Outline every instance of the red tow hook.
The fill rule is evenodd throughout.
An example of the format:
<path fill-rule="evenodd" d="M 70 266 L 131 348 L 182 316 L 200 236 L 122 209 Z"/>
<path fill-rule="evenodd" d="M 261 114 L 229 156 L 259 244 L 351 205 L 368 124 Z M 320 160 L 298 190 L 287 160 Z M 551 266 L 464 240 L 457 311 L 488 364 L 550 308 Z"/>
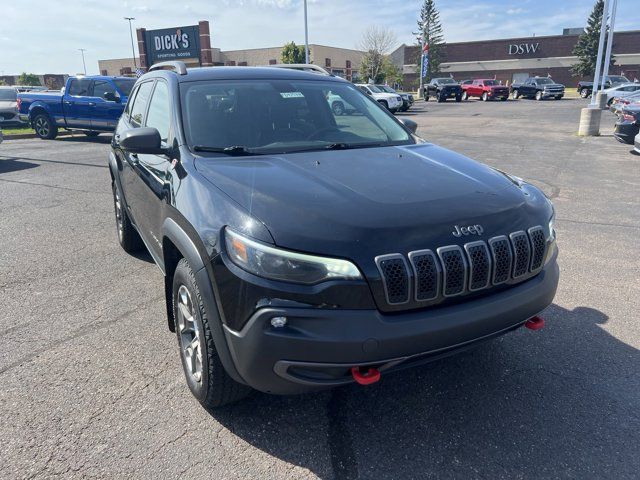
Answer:
<path fill-rule="evenodd" d="M 543 318 L 539 316 L 534 316 L 526 321 L 525 326 L 527 328 L 534 331 L 540 330 L 545 327 L 545 322 Z"/>
<path fill-rule="evenodd" d="M 351 372 L 354 379 L 358 384 L 363 385 L 369 385 L 375 383 L 380 380 L 381 375 L 379 370 L 373 367 L 369 367 L 367 371 L 361 371 L 359 367 L 352 367 Z"/>

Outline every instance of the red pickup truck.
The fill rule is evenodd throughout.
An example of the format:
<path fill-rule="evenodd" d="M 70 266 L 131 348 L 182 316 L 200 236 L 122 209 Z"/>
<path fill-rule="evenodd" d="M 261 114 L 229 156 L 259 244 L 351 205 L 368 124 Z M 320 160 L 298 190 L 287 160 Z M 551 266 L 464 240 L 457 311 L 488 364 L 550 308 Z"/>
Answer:
<path fill-rule="evenodd" d="M 502 101 L 506 101 L 509 96 L 509 88 L 500 84 L 497 80 L 491 79 L 475 79 L 462 82 L 463 94 L 462 100 L 466 100 L 471 97 L 478 97 L 485 101 L 498 98 Z"/>

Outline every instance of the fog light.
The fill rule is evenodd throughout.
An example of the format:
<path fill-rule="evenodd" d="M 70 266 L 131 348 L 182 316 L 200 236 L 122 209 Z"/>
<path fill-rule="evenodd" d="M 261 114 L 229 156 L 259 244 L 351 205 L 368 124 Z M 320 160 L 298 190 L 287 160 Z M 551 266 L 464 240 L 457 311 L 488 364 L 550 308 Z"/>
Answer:
<path fill-rule="evenodd" d="M 287 318 L 283 316 L 279 316 L 277 317 L 273 317 L 271 320 L 271 325 L 275 328 L 280 328 L 284 327 L 287 323 Z"/>

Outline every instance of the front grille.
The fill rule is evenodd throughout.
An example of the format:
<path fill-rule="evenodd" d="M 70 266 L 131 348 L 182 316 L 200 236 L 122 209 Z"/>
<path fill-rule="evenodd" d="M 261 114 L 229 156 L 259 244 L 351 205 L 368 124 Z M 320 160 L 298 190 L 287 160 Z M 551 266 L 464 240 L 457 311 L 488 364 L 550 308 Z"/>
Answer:
<path fill-rule="evenodd" d="M 521 281 L 542 269 L 546 255 L 547 241 L 543 227 L 537 226 L 524 231 L 518 231 L 510 234 L 493 237 L 486 242 L 482 240 L 467 243 L 462 246 L 450 245 L 431 250 L 419 250 L 408 253 L 409 265 L 406 261 L 404 255 L 398 253 L 376 257 L 375 261 L 382 278 L 387 305 L 399 305 L 415 302 L 431 302 L 444 297 L 452 297 L 481 290 L 511 281 Z"/>
<path fill-rule="evenodd" d="M 384 280 L 385 292 L 387 298 L 387 302 L 392 305 L 402 304 L 408 302 L 409 298 L 409 280 L 408 271 L 404 257 L 398 254 L 380 256 L 375 259 L 379 270 Z"/>

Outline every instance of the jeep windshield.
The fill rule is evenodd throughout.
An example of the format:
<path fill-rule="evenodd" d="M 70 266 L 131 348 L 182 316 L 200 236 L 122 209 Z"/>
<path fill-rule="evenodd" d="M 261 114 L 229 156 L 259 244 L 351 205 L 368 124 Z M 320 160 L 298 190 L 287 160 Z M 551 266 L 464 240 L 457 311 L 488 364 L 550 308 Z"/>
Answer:
<path fill-rule="evenodd" d="M 435 80 L 440 84 L 446 85 L 453 84 L 457 84 L 457 83 L 454 79 L 450 78 L 443 78 Z"/>
<path fill-rule="evenodd" d="M 415 140 L 401 124 L 378 104 L 349 83 L 307 80 L 302 81 L 262 80 L 220 80 L 185 82 L 180 85 L 182 104 L 183 127 L 188 145 L 193 151 L 227 155 L 286 153 L 313 150 L 360 148 L 414 144 Z M 342 108 L 334 108 L 338 103 Z"/>

